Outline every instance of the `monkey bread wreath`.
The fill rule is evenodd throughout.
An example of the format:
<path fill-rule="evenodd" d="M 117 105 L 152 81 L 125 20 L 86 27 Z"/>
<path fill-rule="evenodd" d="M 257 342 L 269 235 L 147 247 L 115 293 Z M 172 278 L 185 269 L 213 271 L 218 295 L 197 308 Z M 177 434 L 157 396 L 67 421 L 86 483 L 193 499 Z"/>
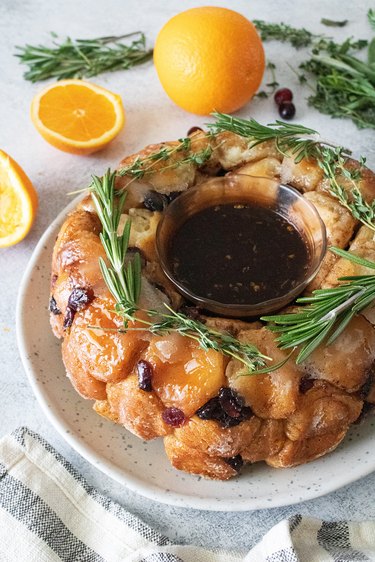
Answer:
<path fill-rule="evenodd" d="M 97 413 L 146 440 L 163 437 L 167 455 L 175 468 L 210 478 L 224 480 L 236 475 L 243 464 L 264 461 L 272 467 L 291 467 L 311 461 L 335 449 L 343 439 L 350 425 L 363 416 L 375 402 L 375 383 L 373 377 L 375 350 L 374 314 L 368 309 L 353 318 L 333 344 L 319 347 L 299 366 L 292 359 L 273 373 L 239 377 L 240 363 L 212 349 L 205 350 L 196 342 L 177 333 L 158 335 L 146 330 L 120 331 L 124 321 L 115 311 L 115 303 L 104 281 L 99 265 L 99 258 L 107 259 L 100 239 L 101 223 L 89 194 L 67 217 L 56 240 L 52 261 L 50 311 L 53 332 L 62 342 L 62 354 L 68 377 L 80 396 L 94 401 L 94 408 Z M 321 169 L 313 159 L 303 159 L 298 163 L 278 151 L 273 142 L 266 142 L 250 148 L 245 139 L 231 132 L 223 132 L 213 136 L 197 130 L 190 134 L 191 141 L 198 150 L 209 150 L 209 156 L 203 162 L 188 160 L 182 150 L 171 151 L 170 159 L 179 165 L 166 167 L 164 161 L 155 161 L 150 173 L 140 178 L 116 177 L 116 188 L 128 187 L 123 219 L 132 218 L 129 251 L 139 250 L 142 263 L 142 288 L 140 300 L 142 308 L 157 309 L 166 302 L 176 311 L 198 316 L 206 325 L 231 334 L 241 341 L 254 344 L 261 352 L 279 362 L 288 354 L 277 347 L 274 334 L 260 323 L 204 316 L 181 297 L 166 278 L 158 262 L 155 246 L 155 232 L 164 207 L 181 192 L 211 177 L 233 172 L 275 178 L 296 188 L 316 207 L 326 226 L 328 243 L 370 259 L 375 260 L 375 243 L 373 231 L 359 223 L 329 192 L 329 187 Z M 319 287 L 334 287 L 341 276 L 363 274 L 363 266 L 349 262 L 329 252 L 308 291 Z M 119 168 L 131 165 L 161 149 L 176 147 L 177 141 L 148 146 L 140 153 L 124 158 Z M 366 168 L 358 184 L 364 199 L 372 203 L 375 193 L 375 175 Z M 348 160 L 347 165 L 355 169 L 359 162 Z"/>

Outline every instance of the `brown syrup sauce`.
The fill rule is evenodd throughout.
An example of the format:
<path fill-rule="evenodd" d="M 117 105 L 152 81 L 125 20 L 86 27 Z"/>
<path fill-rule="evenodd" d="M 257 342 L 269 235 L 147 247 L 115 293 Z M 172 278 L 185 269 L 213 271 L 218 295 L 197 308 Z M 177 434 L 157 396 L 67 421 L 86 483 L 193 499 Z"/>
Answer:
<path fill-rule="evenodd" d="M 246 203 L 227 203 L 206 208 L 189 217 L 177 230 L 169 244 L 168 253 L 168 261 L 175 278 L 186 288 L 198 296 L 229 304 L 254 304 L 285 295 L 303 280 L 310 261 L 309 246 L 302 233 L 287 219 L 270 208 Z"/>

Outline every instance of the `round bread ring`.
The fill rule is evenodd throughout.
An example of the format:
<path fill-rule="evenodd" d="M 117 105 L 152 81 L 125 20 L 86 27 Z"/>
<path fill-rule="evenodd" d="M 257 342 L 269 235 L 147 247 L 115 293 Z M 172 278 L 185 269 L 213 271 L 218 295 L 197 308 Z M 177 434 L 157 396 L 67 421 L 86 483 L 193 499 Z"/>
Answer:
<path fill-rule="evenodd" d="M 63 358 L 68 375 L 76 389 L 85 398 L 95 400 L 94 408 L 98 414 L 123 426 L 143 439 L 164 438 L 166 452 L 172 464 L 178 469 L 215 479 L 225 480 L 235 475 L 242 464 L 263 461 L 274 467 L 290 467 L 316 459 L 334 449 L 343 439 L 350 425 L 375 403 L 375 385 L 373 378 L 375 359 L 375 315 L 371 309 L 354 318 L 330 348 L 320 347 L 299 367 L 290 361 L 274 373 L 249 377 L 237 377 L 241 364 L 212 350 L 204 351 L 195 343 L 177 334 L 159 336 L 144 332 L 117 333 L 122 320 L 113 313 L 114 304 L 100 273 L 98 257 L 106 258 L 99 239 L 100 223 L 89 195 L 67 218 L 58 236 L 53 253 L 51 281 L 51 325 L 56 336 L 63 339 Z M 320 168 L 312 158 L 298 163 L 280 154 L 273 143 L 269 142 L 250 148 L 245 139 L 229 132 L 211 136 L 199 130 L 190 135 L 194 152 L 211 147 L 212 155 L 202 167 L 190 162 L 163 170 L 163 163 L 155 163 L 151 172 L 136 182 L 125 176 L 116 178 L 117 186 L 128 189 L 125 219 L 132 216 L 130 247 L 138 249 L 143 257 L 141 306 L 156 309 L 168 301 L 175 310 L 182 308 L 187 313 L 197 313 L 171 286 L 158 265 L 155 248 L 155 233 L 161 214 L 144 209 L 143 202 L 146 191 L 154 190 L 164 196 L 186 190 L 210 177 L 235 172 L 275 178 L 296 188 L 316 207 L 326 225 L 328 244 L 346 248 L 364 257 L 375 260 L 375 242 L 373 232 L 358 223 L 353 217 L 330 193 Z M 264 353 L 277 361 L 286 356 L 275 344 L 275 336 L 260 323 L 200 316 L 208 325 L 229 332 L 245 342 L 252 342 Z M 228 387 L 243 400 L 247 414 L 242 421 L 225 427 L 217 421 L 196 416 L 196 412 L 217 396 L 222 387 Z M 327 252 L 318 274 L 307 290 L 334 286 L 339 276 L 363 274 L 365 269 Z M 375 194 L 375 174 L 366 168 L 358 185 L 366 201 L 373 201 Z M 144 391 L 138 386 L 137 367 L 142 359 L 152 367 L 152 391 Z M 152 145 L 121 161 L 121 168 L 164 147 L 178 146 L 176 142 Z M 185 424 L 176 428 L 166 422 L 169 408 L 177 408 L 185 413 Z M 83 292 L 84 304 L 72 310 L 69 301 L 76 290 Z M 179 150 L 171 156 L 172 163 L 182 160 L 187 154 Z M 359 162 L 351 160 L 346 164 L 350 168 L 359 167 Z M 346 178 L 342 177 L 340 183 L 349 189 Z"/>

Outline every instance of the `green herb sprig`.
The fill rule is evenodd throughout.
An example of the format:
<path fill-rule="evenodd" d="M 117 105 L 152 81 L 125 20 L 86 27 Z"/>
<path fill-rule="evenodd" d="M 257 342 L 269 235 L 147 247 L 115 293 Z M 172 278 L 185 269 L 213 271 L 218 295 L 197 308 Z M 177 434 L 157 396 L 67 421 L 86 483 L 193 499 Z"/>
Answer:
<path fill-rule="evenodd" d="M 30 69 L 23 75 L 26 79 L 32 82 L 42 81 L 51 78 L 60 79 L 91 77 L 107 71 L 115 71 L 121 69 L 128 69 L 152 59 L 153 49 L 147 49 L 145 36 L 142 32 L 139 31 L 120 36 L 112 36 L 89 39 L 80 39 L 74 40 L 67 38 L 61 42 L 54 41 L 52 48 L 41 45 L 32 45 L 18 46 L 16 55 L 23 64 L 27 65 Z M 122 42 L 131 37 L 135 37 L 129 44 Z M 52 34 L 55 39 L 58 35 Z"/>
<path fill-rule="evenodd" d="M 100 267 L 105 283 L 116 301 L 116 312 L 124 319 L 124 327 L 121 331 L 134 330 L 147 330 L 152 333 L 161 335 L 172 332 L 176 332 L 196 341 L 205 350 L 212 349 L 232 358 L 239 360 L 247 369 L 248 374 L 253 374 L 273 371 L 281 367 L 287 359 L 279 364 L 265 367 L 266 363 L 270 358 L 264 355 L 253 344 L 241 342 L 228 333 L 214 330 L 198 320 L 190 318 L 165 304 L 166 312 L 139 308 L 139 300 L 141 292 L 141 267 L 139 254 L 136 253 L 132 261 L 127 261 L 127 252 L 131 226 L 130 219 L 126 222 L 122 233 L 118 234 L 118 230 L 127 192 L 117 193 L 115 189 L 115 174 L 108 170 L 102 178 L 94 176 L 90 189 L 97 212 L 103 228 L 100 237 L 108 259 L 109 265 L 100 258 Z M 137 311 L 144 313 L 151 319 L 146 321 L 142 315 L 136 316 Z M 136 321 L 141 327 L 129 327 L 129 323 Z"/>
<path fill-rule="evenodd" d="M 180 139 L 175 146 L 163 146 L 158 150 L 151 154 L 143 158 L 137 157 L 132 163 L 127 166 L 120 167 L 116 173 L 120 176 L 128 176 L 137 180 L 141 179 L 145 176 L 154 173 L 156 165 L 162 162 L 167 162 L 164 166 L 158 168 L 158 172 L 170 169 L 174 169 L 186 164 L 192 163 L 202 167 L 210 158 L 214 149 L 209 145 L 204 148 L 197 151 L 193 151 L 194 137 L 186 137 Z M 173 155 L 183 152 L 187 154 L 184 157 L 176 160 L 171 163 L 167 163 Z"/>
<path fill-rule="evenodd" d="M 349 118 L 360 128 L 375 128 L 375 69 L 373 65 L 375 61 L 375 43 L 371 43 L 369 47 L 369 62 L 364 62 L 350 53 L 351 44 L 347 41 L 340 46 L 331 43 L 314 49 L 311 57 L 299 67 L 306 73 L 315 80 L 313 84 L 314 92 L 308 99 L 309 104 L 317 109 L 322 113 L 328 114 L 334 117 Z"/>
<path fill-rule="evenodd" d="M 118 231 L 121 215 L 124 207 L 126 196 L 125 191 L 117 197 L 114 190 L 115 173 L 111 173 L 109 169 L 102 179 L 94 175 L 91 187 L 91 195 L 103 228 L 100 238 L 108 259 L 110 266 L 100 257 L 99 263 L 103 277 L 119 308 L 123 313 L 126 322 L 131 319 L 136 311 L 141 289 L 141 263 L 139 254 L 135 253 L 133 260 L 126 263 L 126 258 L 129 242 L 131 223 L 130 218 L 126 223 L 122 233 L 118 236 Z"/>
<path fill-rule="evenodd" d="M 334 342 L 343 331 L 353 317 L 370 305 L 375 300 L 375 275 L 364 275 L 362 276 L 350 276 L 339 278 L 343 283 L 334 288 L 314 290 L 311 296 L 297 299 L 296 303 L 304 305 L 296 312 L 287 314 L 261 317 L 261 319 L 269 323 L 268 329 L 280 335 L 277 340 L 281 349 L 300 348 L 296 361 L 297 364 L 303 362 L 323 341 L 327 346 Z M 338 248 L 333 247 L 329 250 L 347 260 L 365 267 L 375 270 L 375 263 Z"/>
<path fill-rule="evenodd" d="M 297 163 L 304 158 L 314 155 L 317 145 L 316 139 L 307 138 L 313 135 L 317 136 L 318 134 L 315 130 L 301 125 L 277 121 L 273 124 L 263 125 L 252 118 L 247 120 L 222 113 L 214 112 L 211 115 L 215 118 L 215 122 L 207 124 L 208 127 L 214 134 L 223 131 L 228 131 L 239 135 L 247 139 L 251 148 L 268 141 L 274 141 L 279 151 L 285 155 L 293 155 Z"/>
<path fill-rule="evenodd" d="M 373 9 L 369 9 L 367 13 L 367 17 L 370 24 L 373 29 L 375 30 L 375 10 Z"/>
<path fill-rule="evenodd" d="M 356 40 L 351 38 L 347 39 L 343 44 L 339 44 L 332 40 L 332 38 L 323 34 L 315 34 L 303 28 L 296 28 L 282 22 L 280 23 L 267 22 L 263 20 L 252 20 L 258 30 L 263 41 L 267 41 L 274 40 L 285 43 L 290 43 L 294 48 L 299 49 L 305 47 L 309 47 L 320 50 L 324 49 L 331 50 L 360 50 L 364 48 L 368 45 L 368 41 L 363 39 Z M 331 27 L 342 27 L 347 24 L 347 20 L 339 22 L 324 19 L 320 22 L 327 26 L 329 21 Z M 375 16 L 370 16 L 371 9 L 367 15 L 371 25 L 372 17 L 375 21 Z"/>
<path fill-rule="evenodd" d="M 263 20 L 254 19 L 253 22 L 260 34 L 262 41 L 273 40 L 277 40 L 283 42 L 288 42 L 296 48 L 306 47 L 312 44 L 313 40 L 320 36 L 316 35 L 305 29 L 295 28 L 287 24 L 281 23 L 270 23 Z"/>
<path fill-rule="evenodd" d="M 254 20 L 263 40 L 276 40 L 289 43 L 296 48 L 310 47 L 312 51 L 307 60 L 300 65 L 301 72 L 296 71 L 301 83 L 308 83 L 313 92 L 308 99 L 308 103 L 319 111 L 332 117 L 349 118 L 360 128 L 375 128 L 375 37 L 370 43 L 366 40 L 349 38 L 342 43 L 337 43 L 327 36 L 314 34 L 304 28 L 298 29 L 282 23 L 270 23 L 259 20 Z M 343 27 L 348 21 L 335 21 L 323 19 L 321 23 L 334 27 Z M 368 46 L 368 61 L 361 61 L 354 53 Z M 375 30 L 375 11 L 370 9 L 367 15 L 370 24 Z"/>
<path fill-rule="evenodd" d="M 329 179 L 330 187 L 330 193 L 338 199 L 340 203 L 350 211 L 353 217 L 369 228 L 375 231 L 375 200 L 370 203 L 365 200 L 359 188 L 358 183 L 361 179 L 362 171 L 365 165 L 365 159 L 361 156 L 359 168 L 349 169 L 346 165 L 346 159 L 340 146 L 334 149 L 321 146 L 318 162 L 324 173 L 325 177 Z M 348 185 L 346 189 L 340 184 L 339 175 L 347 181 Z"/>

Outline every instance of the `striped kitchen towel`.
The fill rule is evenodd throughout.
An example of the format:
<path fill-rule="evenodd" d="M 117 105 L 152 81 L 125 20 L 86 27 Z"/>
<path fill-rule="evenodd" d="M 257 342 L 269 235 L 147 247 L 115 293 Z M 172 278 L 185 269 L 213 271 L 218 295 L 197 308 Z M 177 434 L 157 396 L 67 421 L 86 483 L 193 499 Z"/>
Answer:
<path fill-rule="evenodd" d="M 134 562 L 355 562 L 375 561 L 375 522 L 354 523 L 342 522 L 329 523 L 297 515 L 290 519 L 282 521 L 272 528 L 257 546 L 247 553 L 213 552 L 198 547 L 176 545 L 132 515 L 119 505 L 89 486 L 79 473 L 41 437 L 26 428 L 21 428 L 0 440 L 0 562 L 7 562 Z"/>

